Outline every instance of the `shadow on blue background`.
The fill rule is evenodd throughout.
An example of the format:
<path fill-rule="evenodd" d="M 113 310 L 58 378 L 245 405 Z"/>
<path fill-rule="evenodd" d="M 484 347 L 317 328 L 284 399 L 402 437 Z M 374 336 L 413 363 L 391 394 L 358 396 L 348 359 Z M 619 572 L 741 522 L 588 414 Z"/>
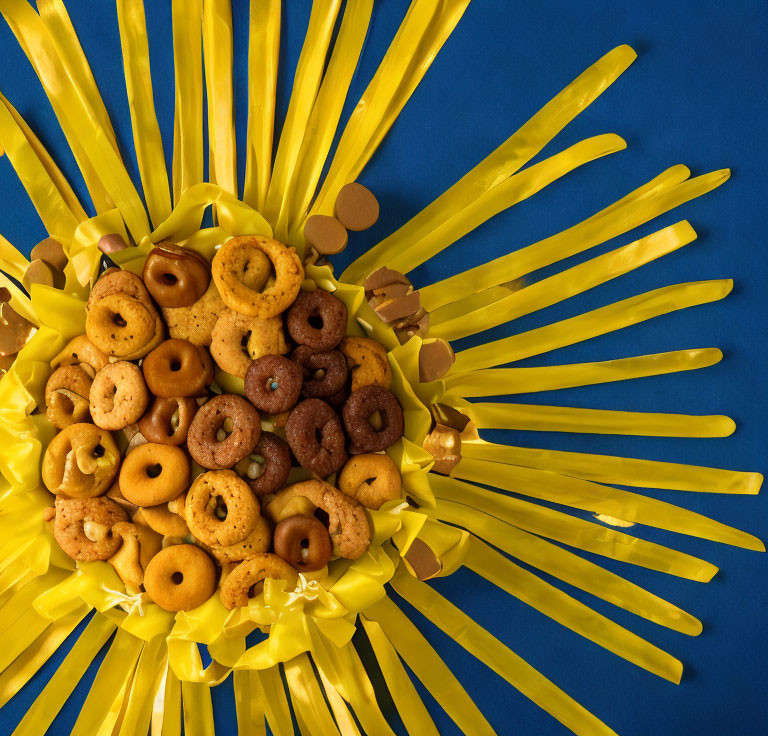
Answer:
<path fill-rule="evenodd" d="M 701 236 L 693 244 L 638 271 L 522 321 L 511 329 L 515 333 L 661 286 L 689 280 L 734 277 L 737 286 L 727 301 L 695 308 L 525 362 L 530 365 L 598 360 L 691 347 L 721 346 L 727 359 L 706 371 L 523 397 L 521 401 L 630 410 L 732 415 L 740 427 L 732 437 L 719 440 L 680 440 L 557 434 L 508 433 L 505 440 L 525 445 L 616 454 L 761 471 L 765 469 L 766 264 L 764 222 L 768 157 L 765 145 L 768 6 L 762 2 L 608 2 L 475 0 L 361 178 L 380 198 L 383 215 L 374 229 L 352 236 L 349 250 L 338 259 L 341 266 L 401 225 L 470 169 L 590 63 L 619 43 L 630 43 L 639 53 L 639 61 L 545 150 L 550 155 L 587 136 L 614 131 L 627 139 L 629 149 L 586 166 L 490 222 L 414 273 L 417 284 L 426 284 L 539 239 L 574 224 L 677 163 L 685 163 L 697 174 L 729 165 L 735 175 L 724 187 L 586 255 L 591 257 L 686 217 Z M 435 587 L 622 735 L 658 734 L 762 736 L 768 732 L 765 556 L 636 526 L 637 534 L 711 560 L 723 570 L 707 586 L 609 562 L 609 567 L 703 619 L 705 633 L 691 640 L 568 588 L 572 594 L 680 658 L 687 667 L 680 687 L 660 680 L 575 635 L 465 571 L 435 582 Z M 404 605 L 501 734 L 552 735 L 567 731 Z M 68 7 L 112 117 L 129 171 L 137 178 L 113 3 L 69 0 Z M 84 186 L 40 86 L 7 26 L 0 24 L 0 88 L 40 135 L 86 201 Z M 156 105 L 169 161 L 173 126 L 173 76 L 169 1 L 152 0 L 147 9 Z M 766 538 L 765 499 L 648 491 Z M 5 157 L 0 162 L 3 208 L 0 233 L 26 251 L 46 234 Z M 379 1 L 345 112 L 345 119 L 377 66 L 408 4 L 403 0 Z M 285 9 L 278 115 L 283 116 L 310 8 L 310 0 L 290 0 Z M 234 0 L 238 144 L 243 152 L 245 132 L 247 1 Z M 9 734 L 62 657 L 58 653 L 35 681 L 0 712 L 0 733 Z M 96 667 L 92 667 L 49 733 L 69 734 Z M 218 734 L 234 734 L 234 705 L 229 683 L 214 692 Z M 458 731 L 425 693 L 442 734 Z"/>

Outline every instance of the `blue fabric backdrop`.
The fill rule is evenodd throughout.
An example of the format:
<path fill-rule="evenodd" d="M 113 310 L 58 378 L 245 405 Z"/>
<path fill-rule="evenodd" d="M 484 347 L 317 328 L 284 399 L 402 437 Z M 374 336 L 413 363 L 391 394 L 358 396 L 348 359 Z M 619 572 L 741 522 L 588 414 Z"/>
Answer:
<path fill-rule="evenodd" d="M 732 437 L 720 440 L 665 439 L 522 433 L 505 439 L 522 444 L 760 470 L 766 467 L 765 379 L 766 257 L 764 235 L 767 103 L 768 5 L 758 0 L 610 2 L 606 0 L 475 0 L 361 178 L 379 197 L 383 215 L 373 230 L 353 235 L 344 263 L 398 227 L 471 168 L 583 69 L 616 44 L 630 43 L 640 57 L 624 76 L 544 151 L 551 154 L 586 136 L 613 131 L 627 138 L 628 150 L 589 165 L 490 222 L 414 274 L 417 283 L 427 283 L 568 227 L 648 180 L 672 163 L 687 163 L 696 174 L 729 165 L 735 174 L 725 186 L 637 231 L 640 235 L 687 217 L 701 235 L 694 244 L 622 278 L 506 329 L 518 331 L 576 314 L 649 289 L 686 280 L 733 277 L 737 287 L 725 302 L 699 307 L 545 356 L 529 365 L 597 360 L 688 347 L 720 346 L 727 356 L 720 365 L 700 372 L 524 397 L 522 401 L 629 410 L 731 414 L 740 427 Z M 638 527 L 636 533 L 711 560 L 722 570 L 708 586 L 616 564 L 609 566 L 703 619 L 704 634 L 689 639 L 590 598 L 587 602 L 680 658 L 686 666 L 680 687 L 662 681 L 582 639 L 464 571 L 434 586 L 620 733 L 629 736 L 653 734 L 762 736 L 768 732 L 765 556 Z M 463 683 L 500 734 L 556 735 L 567 731 L 404 605 Z M 112 118 L 130 171 L 136 173 L 114 5 L 104 0 L 68 0 L 68 6 Z M 6 25 L 0 22 L 0 89 L 34 126 L 85 199 L 85 189 L 50 108 L 31 69 Z M 146 2 L 157 110 L 170 161 L 173 124 L 173 79 L 169 0 Z M 46 235 L 5 157 L 0 160 L 0 232 L 24 251 Z M 767 538 L 766 497 L 734 497 L 649 491 Z M 406 0 L 379 0 L 345 114 L 345 119 L 378 64 L 406 9 Z M 277 115 L 283 117 L 309 11 L 310 0 L 286 1 Z M 247 1 L 234 0 L 238 144 L 243 152 L 245 133 Z M 62 657 L 55 655 L 38 678 L 0 712 L 0 734 L 9 734 Z M 94 664 L 50 730 L 57 736 L 68 735 L 96 668 Z M 217 734 L 235 733 L 231 685 L 215 690 Z M 442 734 L 458 731 L 425 693 Z M 632 240 L 627 235 L 596 250 L 603 251 Z"/>

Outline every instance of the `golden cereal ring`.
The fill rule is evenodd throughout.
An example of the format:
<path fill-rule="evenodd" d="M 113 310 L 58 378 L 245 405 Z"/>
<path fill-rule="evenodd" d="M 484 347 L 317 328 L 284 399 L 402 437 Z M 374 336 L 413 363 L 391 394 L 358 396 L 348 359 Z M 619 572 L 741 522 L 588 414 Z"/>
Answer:
<path fill-rule="evenodd" d="M 65 347 L 50 363 L 52 370 L 60 366 L 75 365 L 79 364 L 91 377 L 108 363 L 108 356 L 100 350 L 90 341 L 86 335 L 81 335 L 72 339 Z"/>
<path fill-rule="evenodd" d="M 185 452 L 178 447 L 154 443 L 146 443 L 137 447 L 125 457 L 120 473 L 119 482 L 123 496 L 129 501 L 143 507 L 159 505 L 173 500 L 186 490 L 190 476 L 190 464 Z"/>
<path fill-rule="evenodd" d="M 57 368 L 51 375 L 45 386 L 46 417 L 56 428 L 62 429 L 72 424 L 86 422 L 90 419 L 89 413 L 88 398 L 91 387 L 91 379 L 81 367 L 76 365 L 68 365 Z"/>
<path fill-rule="evenodd" d="M 118 449 L 110 433 L 91 424 L 80 423 L 71 425 L 63 430 L 51 440 L 44 455 L 42 466 L 42 479 L 46 487 L 53 493 L 82 499 L 97 496 L 107 490 L 117 474 L 120 458 Z"/>
<path fill-rule="evenodd" d="M 355 337 L 346 337 L 341 342 L 338 349 L 345 355 L 351 376 L 351 388 L 353 392 L 367 385 L 378 385 L 389 389 L 391 384 L 391 369 L 387 357 L 387 351 L 378 341 L 369 338 Z"/>
<path fill-rule="evenodd" d="M 74 560 L 83 561 L 105 560 L 115 554 L 121 543 L 121 537 L 112 533 L 113 526 L 127 520 L 127 513 L 115 503 L 106 498 L 71 498 L 57 497 L 55 504 L 54 537 L 62 550 Z"/>
<path fill-rule="evenodd" d="M 163 330 L 159 316 L 137 300 L 125 294 L 112 294 L 104 297 L 89 308 L 86 315 L 86 335 L 97 347 L 110 356 L 130 360 L 142 357 L 152 350 L 163 339 Z"/>
<path fill-rule="evenodd" d="M 103 429 L 118 430 L 136 422 L 142 417 L 149 403 L 149 393 L 140 368 L 134 364 L 126 361 L 120 361 L 104 366 L 95 376 L 89 394 L 91 415 L 95 424 Z"/>
<path fill-rule="evenodd" d="M 229 546 L 213 545 L 209 547 L 211 553 L 221 565 L 238 562 L 255 556 L 268 550 L 272 539 L 272 530 L 269 521 L 264 517 L 260 516 L 253 531 L 243 540 Z"/>
<path fill-rule="evenodd" d="M 144 580 L 144 572 L 151 559 L 161 550 L 162 537 L 150 528 L 135 523 L 119 522 L 112 527 L 112 534 L 122 540 L 120 548 L 108 560 L 126 586 L 126 591 L 132 594 L 139 593 Z"/>
<path fill-rule="evenodd" d="M 185 502 L 185 516 L 187 524 L 193 535 L 207 545 L 231 546 L 245 539 L 255 528 L 259 519 L 260 509 L 259 503 L 249 486 L 231 470 L 217 470 L 204 473 L 196 478 L 187 495 Z M 223 511 L 217 504 L 223 504 Z M 217 510 L 223 517 L 217 515 Z"/>
<path fill-rule="evenodd" d="M 189 306 L 176 308 L 163 308 L 162 313 L 167 324 L 169 333 L 172 338 L 183 339 L 199 346 L 207 346 L 211 344 L 211 335 L 218 318 L 226 308 L 224 303 L 219 294 L 215 282 L 211 280 L 206 291 L 201 298 Z"/>
<path fill-rule="evenodd" d="M 363 555 L 370 545 L 371 537 L 371 529 L 363 506 L 357 501 L 339 490 L 320 480 L 308 480 L 291 485 L 279 492 L 267 507 L 266 513 L 270 515 L 270 508 L 274 503 L 283 508 L 292 498 L 304 497 L 327 514 L 329 518 L 329 531 L 335 554 L 348 559 L 357 559 Z"/>
<path fill-rule="evenodd" d="M 296 585 L 298 578 L 298 574 L 292 566 L 276 555 L 267 553 L 256 555 L 252 558 L 241 563 L 228 574 L 221 587 L 221 600 L 228 609 L 247 606 L 250 598 L 260 593 L 261 584 L 267 578 L 287 580 L 287 590 L 292 590 Z"/>
<path fill-rule="evenodd" d="M 149 507 L 142 507 L 137 510 L 134 516 L 134 521 L 141 524 L 144 524 L 159 534 L 172 537 L 183 537 L 190 533 L 190 531 L 184 519 L 178 514 L 171 511 L 167 503 Z"/>
<path fill-rule="evenodd" d="M 400 472 L 392 459 L 386 454 L 367 453 L 352 457 L 341 470 L 338 482 L 340 490 L 359 501 L 365 507 L 377 510 L 387 501 L 402 498 L 402 484 Z"/>
<path fill-rule="evenodd" d="M 289 350 L 284 333 L 282 319 L 278 316 L 267 319 L 244 316 L 226 307 L 215 324 L 212 332 L 210 345 L 211 355 L 222 370 L 243 379 L 252 361 L 269 354 L 285 354 Z"/>
<path fill-rule="evenodd" d="M 195 609 L 207 601 L 214 594 L 216 583 L 216 570 L 213 562 L 206 552 L 194 545 L 182 544 L 167 547 L 154 556 L 147 566 L 144 576 L 144 587 L 154 602 L 164 610 L 174 612 Z"/>
<path fill-rule="evenodd" d="M 261 236 L 241 236 L 229 240 L 217 251 L 212 264 L 212 274 L 224 302 L 232 309 L 242 314 L 267 319 L 281 313 L 294 302 L 304 279 L 304 269 L 294 248 L 289 248 L 275 240 Z M 262 260 L 254 254 L 259 253 L 267 256 L 275 271 L 275 282 L 262 291 L 247 285 L 245 276 L 249 269 L 263 268 Z"/>

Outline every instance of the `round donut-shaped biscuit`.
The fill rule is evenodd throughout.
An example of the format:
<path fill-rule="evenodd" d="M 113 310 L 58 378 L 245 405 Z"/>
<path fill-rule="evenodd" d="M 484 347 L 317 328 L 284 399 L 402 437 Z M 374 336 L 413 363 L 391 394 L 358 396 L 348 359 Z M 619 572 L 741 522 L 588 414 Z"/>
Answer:
<path fill-rule="evenodd" d="M 222 394 L 211 399 L 199 409 L 190 426 L 187 438 L 187 449 L 194 460 L 203 467 L 210 469 L 221 469 L 230 468 L 251 453 L 261 437 L 261 426 L 259 412 L 244 398 L 234 394 Z M 223 441 L 217 438 L 219 430 L 223 430 L 227 419 L 231 420 L 233 429 Z"/>
<path fill-rule="evenodd" d="M 300 345 L 293 352 L 291 358 L 302 367 L 304 378 L 302 389 L 302 395 L 309 398 L 325 398 L 335 395 L 345 387 L 348 374 L 347 364 L 344 356 L 337 349 L 326 352 L 318 352 L 305 345 Z"/>
<path fill-rule="evenodd" d="M 245 395 L 256 408 L 271 414 L 277 414 L 292 409 L 298 399 L 302 386 L 302 374 L 301 367 L 293 361 L 279 355 L 266 355 L 252 362 L 245 375 L 244 388 Z"/>
<path fill-rule="evenodd" d="M 401 438 L 404 430 L 404 420 L 402 408 L 392 392 L 380 386 L 369 385 L 352 392 L 343 409 L 342 414 L 346 430 L 351 442 L 350 453 L 355 454 L 385 450 Z M 375 429 L 370 421 L 371 416 L 378 411 L 381 417 L 381 429 Z"/>
<path fill-rule="evenodd" d="M 286 317 L 286 326 L 293 340 L 302 345 L 306 345 L 317 351 L 325 352 L 334 349 L 345 336 L 347 324 L 347 310 L 345 304 L 321 288 L 311 292 L 301 292 L 288 311 Z"/>
<path fill-rule="evenodd" d="M 156 396 L 165 398 L 205 395 L 206 388 L 213 380 L 214 371 L 211 359 L 206 349 L 183 340 L 171 338 L 163 342 L 145 357 L 142 366 L 145 380 L 151 392 Z"/>
<path fill-rule="evenodd" d="M 60 366 L 75 365 L 80 364 L 92 378 L 98 370 L 108 363 L 108 357 L 91 342 L 86 335 L 81 335 L 72 339 L 59 354 L 57 354 L 51 362 L 51 368 L 55 369 Z"/>
<path fill-rule="evenodd" d="M 125 456 L 120 472 L 119 483 L 122 494 L 129 501 L 139 506 L 154 506 L 168 502 L 176 498 L 185 491 L 189 483 L 190 467 L 186 454 L 180 448 L 156 443 L 144 443 Z"/>
<path fill-rule="evenodd" d="M 101 350 L 111 356 L 128 359 L 141 356 L 150 350 L 156 334 L 155 320 L 150 311 L 139 301 L 125 294 L 112 294 L 102 298 L 89 309 L 86 318 L 86 331 L 89 339 Z"/>
<path fill-rule="evenodd" d="M 249 473 L 251 465 L 250 461 L 244 478 L 258 498 L 278 490 L 285 485 L 291 470 L 291 452 L 288 443 L 276 434 L 269 432 L 262 432 L 260 439 L 248 458 L 257 458 L 253 461 L 258 467 L 258 475 L 252 478 L 253 473 Z"/>
<path fill-rule="evenodd" d="M 145 507 L 140 507 L 134 515 L 134 523 L 145 525 L 160 535 L 174 537 L 183 537 L 190 533 L 189 529 L 184 518 L 177 513 L 170 510 L 168 504 L 157 505 L 159 506 Z"/>
<path fill-rule="evenodd" d="M 191 250 L 182 248 L 171 243 L 164 243 L 150 251 L 143 270 L 143 282 L 154 299 L 161 307 L 174 308 L 190 306 L 203 296 L 207 289 L 210 281 L 210 272 L 208 264 L 203 257 Z"/>
<path fill-rule="evenodd" d="M 127 512 L 108 498 L 71 498 L 57 497 L 55 502 L 54 537 L 63 551 L 75 561 L 89 561 L 106 560 L 116 552 L 121 544 L 121 537 L 110 533 L 113 526 L 128 519 Z"/>
<path fill-rule="evenodd" d="M 284 559 L 299 571 L 313 572 L 322 568 L 328 563 L 332 555 L 332 546 L 329 533 L 323 523 L 314 517 L 295 515 L 287 518 L 279 522 L 275 528 L 273 540 L 275 554 Z"/>
<path fill-rule="evenodd" d="M 339 417 L 328 404 L 319 399 L 306 399 L 297 405 L 290 414 L 285 427 L 287 441 L 300 465 L 323 478 L 340 469 L 347 460 L 347 455 L 345 447 L 346 439 Z"/>
<path fill-rule="evenodd" d="M 175 612 L 195 609 L 207 601 L 214 594 L 216 583 L 216 571 L 214 563 L 205 551 L 194 545 L 182 544 L 168 547 L 162 550 L 151 559 L 144 574 L 144 586 L 148 594 L 156 604 L 166 611 Z"/>
<path fill-rule="evenodd" d="M 199 407 L 195 398 L 189 397 L 178 397 L 166 398 L 156 397 L 147 411 L 138 422 L 139 432 L 150 442 L 177 446 L 186 442 L 189 428 L 194 417 Z"/>
<path fill-rule="evenodd" d="M 136 422 L 145 413 L 149 400 L 149 394 L 140 368 L 134 364 L 126 361 L 119 361 L 105 365 L 95 376 L 89 394 L 90 412 L 95 424 L 103 429 L 118 430 Z"/>
<path fill-rule="evenodd" d="M 259 518 L 260 510 L 259 502 L 247 484 L 231 470 L 219 470 L 204 473 L 196 478 L 187 495 L 185 502 L 185 517 L 189 528 L 194 536 L 205 544 L 227 546 L 232 545 L 245 539 L 255 528 Z"/>
<path fill-rule="evenodd" d="M 232 309 L 242 314 L 267 319 L 281 313 L 294 302 L 304 279 L 304 269 L 294 248 L 289 248 L 275 240 L 261 236 L 243 236 L 230 239 L 217 251 L 212 264 L 212 274 L 224 302 Z M 264 269 L 264 262 L 257 254 L 267 256 L 275 271 L 275 283 L 261 291 L 246 285 L 246 272 L 252 268 Z M 266 273 L 268 277 L 269 271 L 267 263 Z"/>
<path fill-rule="evenodd" d="M 45 452 L 42 464 L 42 481 L 52 493 L 65 495 L 74 498 L 90 498 L 102 494 L 109 488 L 117 473 L 120 461 L 120 455 L 116 444 L 110 433 L 92 424 L 81 423 L 71 425 L 63 430 L 52 439 Z"/>
<path fill-rule="evenodd" d="M 223 604 L 229 609 L 247 606 L 250 599 L 261 592 L 261 584 L 267 579 L 287 580 L 286 590 L 293 590 L 298 580 L 298 574 L 292 566 L 276 555 L 268 553 L 261 553 L 241 563 L 231 571 L 222 585 L 220 593 Z"/>
<path fill-rule="evenodd" d="M 366 453 L 352 457 L 342 469 L 338 479 L 338 485 L 340 490 L 359 501 L 364 507 L 377 510 L 387 501 L 402 498 L 402 484 L 400 472 L 392 459 L 387 454 L 378 454 Z"/>
<path fill-rule="evenodd" d="M 90 417 L 88 399 L 92 381 L 86 372 L 79 365 L 68 365 L 57 368 L 48 379 L 45 389 L 46 415 L 49 421 L 58 429 L 62 429 L 72 424 L 86 422 Z"/>
<path fill-rule="evenodd" d="M 266 552 L 269 548 L 272 540 L 272 531 L 270 523 L 265 517 L 260 516 L 253 530 L 246 538 L 241 541 L 229 546 L 215 545 L 209 545 L 209 551 L 221 565 L 234 563 L 251 558 L 258 554 Z"/>

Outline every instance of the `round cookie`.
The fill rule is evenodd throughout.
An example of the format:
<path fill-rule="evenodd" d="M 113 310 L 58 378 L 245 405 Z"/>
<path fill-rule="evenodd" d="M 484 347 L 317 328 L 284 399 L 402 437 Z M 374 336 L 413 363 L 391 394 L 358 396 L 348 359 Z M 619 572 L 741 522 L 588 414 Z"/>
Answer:
<path fill-rule="evenodd" d="M 370 454 L 366 453 L 352 457 L 342 469 L 338 479 L 338 485 L 340 490 L 359 501 L 363 506 L 376 510 L 387 501 L 402 498 L 402 485 L 401 476 L 393 460 L 387 454 Z"/>
<path fill-rule="evenodd" d="M 292 409 L 298 399 L 302 386 L 302 374 L 301 367 L 293 361 L 279 355 L 266 355 L 252 362 L 245 375 L 244 388 L 245 395 L 256 408 L 271 414 L 277 414 Z"/>
<path fill-rule="evenodd" d="M 306 399 L 297 405 L 290 414 L 285 427 L 287 440 L 298 462 L 305 468 L 323 478 L 340 469 L 347 459 L 347 455 L 345 447 L 346 439 L 339 417 L 328 404 L 319 399 Z"/>
<path fill-rule="evenodd" d="M 328 530 L 317 518 L 300 515 L 296 515 L 283 520 L 276 526 L 274 534 L 274 552 L 298 570 L 310 572 L 322 569 L 329 561 L 332 555 L 332 546 Z"/>
<path fill-rule="evenodd" d="M 300 344 L 321 352 L 329 351 L 336 347 L 345 336 L 347 324 L 347 310 L 345 304 L 328 292 L 320 289 L 310 292 L 301 292 L 288 310 L 286 317 L 286 326 L 292 339 Z"/>
<path fill-rule="evenodd" d="M 76 423 L 86 422 L 90 419 L 88 399 L 92 381 L 86 372 L 78 365 L 59 366 L 50 376 L 45 387 L 46 418 L 57 428 L 61 429 Z"/>
<path fill-rule="evenodd" d="M 96 375 L 91 386 L 89 395 L 91 415 L 95 424 L 103 429 L 118 430 L 138 421 L 145 411 L 149 401 L 149 394 L 140 368 L 134 364 L 126 361 L 119 361 L 105 365 Z"/>
<path fill-rule="evenodd" d="M 210 552 L 221 565 L 239 562 L 251 558 L 258 554 L 266 552 L 270 546 L 272 538 L 272 532 L 270 522 L 260 515 L 252 532 L 244 539 L 231 545 L 225 546 L 213 544 L 209 546 Z"/>
<path fill-rule="evenodd" d="M 186 443 L 189 427 L 199 407 L 196 399 L 191 397 L 176 397 L 166 398 L 156 397 L 147 411 L 138 423 L 138 430 L 148 441 L 162 444 L 179 445 Z"/>
<path fill-rule="evenodd" d="M 404 430 L 404 418 L 402 408 L 392 392 L 380 386 L 369 385 L 352 392 L 343 409 L 342 414 L 345 427 L 351 443 L 350 452 L 355 454 L 385 450 L 401 438 Z M 370 422 L 371 416 L 377 411 L 381 417 L 381 429 L 375 429 Z"/>
<path fill-rule="evenodd" d="M 161 608 L 167 611 L 175 612 L 195 609 L 204 603 L 213 595 L 216 584 L 216 572 L 215 565 L 206 552 L 194 545 L 182 544 L 168 547 L 154 556 L 147 566 L 144 577 L 144 587 L 151 598 Z"/>
<path fill-rule="evenodd" d="M 267 579 L 287 580 L 287 590 L 293 590 L 298 580 L 298 575 L 295 569 L 289 564 L 276 555 L 267 553 L 256 555 L 250 559 L 243 562 L 233 569 L 221 585 L 221 600 L 228 609 L 247 606 L 250 598 L 258 594 L 261 583 Z"/>
<path fill-rule="evenodd" d="M 112 527 L 116 524 L 127 520 L 127 512 L 107 498 L 71 498 L 57 497 L 55 504 L 54 537 L 63 551 L 73 559 L 79 561 L 107 560 L 120 548 L 121 538 L 111 533 Z"/>
<path fill-rule="evenodd" d="M 125 456 L 120 472 L 119 481 L 121 492 L 127 500 L 140 506 L 154 506 L 166 503 L 176 498 L 187 489 L 190 476 L 190 466 L 186 454 L 178 447 L 154 443 L 144 443 Z"/>
<path fill-rule="evenodd" d="M 62 366 L 75 365 L 80 365 L 92 379 L 98 371 L 108 363 L 108 356 L 100 350 L 90 341 L 86 335 L 81 335 L 72 339 L 50 363 L 52 369 Z"/>
<path fill-rule="evenodd" d="M 211 359 L 206 349 L 184 340 L 172 338 L 161 343 L 145 357 L 142 366 L 144 378 L 151 392 L 156 396 L 166 398 L 205 395 L 207 386 L 213 381 L 214 371 Z"/>
<path fill-rule="evenodd" d="M 183 248 L 171 243 L 162 243 L 151 251 L 146 260 L 143 272 L 143 279 L 146 287 L 157 303 L 162 307 L 174 308 L 190 306 L 203 296 L 207 289 L 210 281 L 210 272 L 207 260 L 192 250 Z"/>

